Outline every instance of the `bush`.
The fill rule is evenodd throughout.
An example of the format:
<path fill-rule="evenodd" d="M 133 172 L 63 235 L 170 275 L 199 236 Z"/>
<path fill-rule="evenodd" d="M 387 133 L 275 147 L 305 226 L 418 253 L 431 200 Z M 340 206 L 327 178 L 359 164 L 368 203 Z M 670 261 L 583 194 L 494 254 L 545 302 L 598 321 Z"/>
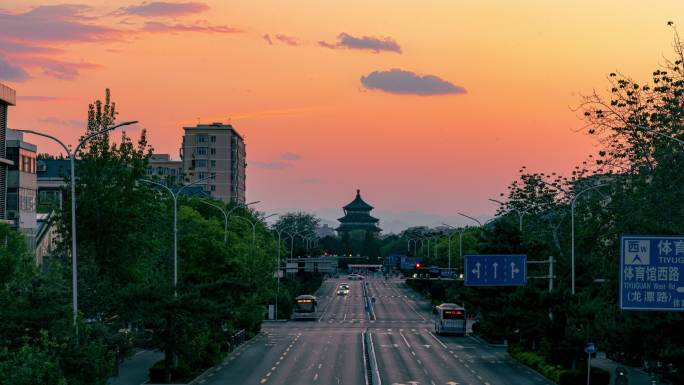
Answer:
<path fill-rule="evenodd" d="M 563 371 L 558 382 L 559 385 L 586 385 L 586 369 L 584 370 L 568 371 Z M 592 367 L 591 372 L 591 384 L 596 385 L 606 385 L 610 384 L 610 372 L 600 368 Z"/>
<path fill-rule="evenodd" d="M 509 354 L 515 359 L 519 361 L 523 364 L 538 372 L 555 383 L 560 383 L 560 378 L 563 371 L 561 366 L 557 365 L 553 365 L 546 362 L 543 357 L 533 352 L 525 352 L 516 347 L 511 346 L 508 350 Z"/>
<path fill-rule="evenodd" d="M 193 372 L 186 363 L 180 361 L 178 366 L 170 368 L 171 378 L 172 382 L 185 379 L 192 377 Z M 165 360 L 163 359 L 156 363 L 149 369 L 149 373 L 150 383 L 164 383 L 165 381 L 164 375 L 165 371 Z"/>

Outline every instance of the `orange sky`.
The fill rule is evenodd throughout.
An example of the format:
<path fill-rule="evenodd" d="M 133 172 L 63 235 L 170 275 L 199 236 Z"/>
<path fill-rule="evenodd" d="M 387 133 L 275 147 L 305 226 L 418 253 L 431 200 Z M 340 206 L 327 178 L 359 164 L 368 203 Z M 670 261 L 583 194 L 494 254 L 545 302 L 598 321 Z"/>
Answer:
<path fill-rule="evenodd" d="M 643 1 L 391 1 L 213 1 L 209 0 L 160 2 L 82 1 L 89 7 L 65 8 L 60 1 L 5 0 L 0 7 L 0 79 L 24 97 L 10 111 L 10 126 L 53 133 L 72 143 L 81 132 L 88 102 L 102 95 L 109 86 L 121 112 L 119 120 L 136 119 L 147 129 L 155 150 L 178 157 L 183 125 L 231 119 L 232 125 L 246 137 L 248 156 L 248 199 L 263 201 L 258 208 L 268 212 L 302 209 L 316 212 L 328 219 L 335 219 L 358 187 L 389 230 L 411 222 L 438 225 L 443 219 L 462 224 L 456 215 L 459 210 L 477 216 L 490 216 L 496 208 L 486 198 L 497 196 L 515 177 L 522 164 L 534 171 L 566 172 L 596 150 L 593 139 L 575 131 L 582 125 L 570 108 L 577 105 L 580 94 L 606 88 L 605 74 L 617 70 L 644 81 L 671 51 L 672 33 L 666 21 L 683 22 L 684 1 L 659 1 L 656 6 Z M 364 87 L 360 77 L 394 68 L 439 78 L 468 92 L 438 95 L 397 94 Z M 401 50 L 330 49 L 318 43 L 337 44 L 341 32 L 358 39 L 394 42 Z M 42 151 L 57 152 L 53 145 L 32 138 Z M 22 25 L 37 27 L 17 34 Z"/>

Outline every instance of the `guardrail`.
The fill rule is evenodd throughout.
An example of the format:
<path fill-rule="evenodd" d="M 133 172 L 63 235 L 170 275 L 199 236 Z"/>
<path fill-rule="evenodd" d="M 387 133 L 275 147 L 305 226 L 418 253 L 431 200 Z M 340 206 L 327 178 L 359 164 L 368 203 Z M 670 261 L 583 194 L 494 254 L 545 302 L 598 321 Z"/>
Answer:
<path fill-rule="evenodd" d="M 368 314 L 369 320 L 376 320 L 376 315 L 375 317 L 373 302 L 374 302 L 374 298 L 370 297 L 368 294 L 367 282 L 365 280 L 362 285 L 363 289 L 363 294 L 365 301 L 365 306 Z"/>
<path fill-rule="evenodd" d="M 367 329 L 363 332 L 364 344 L 364 354 L 367 358 L 367 377 L 369 385 L 382 385 L 382 382 L 380 376 L 372 338 L 371 332 Z"/>
<path fill-rule="evenodd" d="M 233 352 L 236 348 L 245 342 L 246 340 L 245 330 L 244 329 L 240 329 L 240 330 L 231 336 L 229 338 L 229 352 Z"/>

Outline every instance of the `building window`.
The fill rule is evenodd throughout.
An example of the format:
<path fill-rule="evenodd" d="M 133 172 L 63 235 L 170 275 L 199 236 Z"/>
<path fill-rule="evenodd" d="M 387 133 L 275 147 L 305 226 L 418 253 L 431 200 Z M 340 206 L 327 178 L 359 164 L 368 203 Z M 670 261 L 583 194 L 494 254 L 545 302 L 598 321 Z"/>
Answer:
<path fill-rule="evenodd" d="M 198 147 L 197 150 L 197 155 L 206 155 L 207 153 L 207 147 Z"/>
<path fill-rule="evenodd" d="M 198 180 L 199 180 L 203 179 L 207 177 L 207 173 L 203 172 L 198 172 L 197 174 Z"/>
<path fill-rule="evenodd" d="M 210 188 L 211 191 L 216 191 L 216 187 L 215 185 L 211 185 Z"/>
<path fill-rule="evenodd" d="M 214 167 L 216 167 L 216 160 L 211 160 L 211 165 L 212 169 Z"/>
<path fill-rule="evenodd" d="M 176 169 L 169 169 L 169 174 L 172 175 L 176 175 Z"/>
<path fill-rule="evenodd" d="M 208 139 L 207 135 L 205 134 L 199 134 L 197 135 L 196 136 L 196 143 L 206 143 Z"/>
<path fill-rule="evenodd" d="M 216 141 L 216 136 L 212 135 L 210 138 L 210 141 L 213 143 L 217 142 Z"/>
<path fill-rule="evenodd" d="M 215 148 L 211 148 L 210 150 L 210 154 L 213 155 L 217 154 L 216 153 L 216 149 Z"/>
<path fill-rule="evenodd" d="M 157 167 L 157 175 L 162 175 L 164 174 L 164 170 L 163 167 Z"/>
<path fill-rule="evenodd" d="M 207 167 L 207 160 L 205 159 L 196 159 L 195 162 L 195 166 L 198 167 Z"/>

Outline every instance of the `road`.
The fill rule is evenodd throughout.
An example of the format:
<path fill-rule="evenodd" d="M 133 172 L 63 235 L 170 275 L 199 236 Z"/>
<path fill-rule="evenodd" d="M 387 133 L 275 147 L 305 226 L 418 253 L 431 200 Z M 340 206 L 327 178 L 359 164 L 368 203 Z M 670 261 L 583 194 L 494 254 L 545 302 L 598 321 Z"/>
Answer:
<path fill-rule="evenodd" d="M 319 291 L 321 315 L 317 321 L 268 322 L 264 324 L 262 333 L 242 347 L 221 364 L 203 376 L 199 383 L 203 385 L 252 384 L 294 385 L 299 384 L 342 384 L 357 385 L 366 384 L 366 361 L 373 359 L 364 357 L 364 346 L 367 342 L 373 345 L 379 377 L 384 385 L 453 385 L 457 384 L 492 385 L 504 384 L 527 385 L 550 384 L 546 379 L 513 361 L 502 348 L 484 345 L 469 337 L 438 336 L 434 334 L 429 304 L 419 298 L 400 281 L 368 278 L 368 294 L 375 298 L 374 307 L 376 320 L 371 320 L 366 310 L 361 281 L 348 281 L 344 279 L 331 279 L 326 281 Z M 336 287 L 342 282 L 350 283 L 350 295 L 336 296 Z M 364 340 L 364 332 L 369 333 L 369 339 Z"/>

